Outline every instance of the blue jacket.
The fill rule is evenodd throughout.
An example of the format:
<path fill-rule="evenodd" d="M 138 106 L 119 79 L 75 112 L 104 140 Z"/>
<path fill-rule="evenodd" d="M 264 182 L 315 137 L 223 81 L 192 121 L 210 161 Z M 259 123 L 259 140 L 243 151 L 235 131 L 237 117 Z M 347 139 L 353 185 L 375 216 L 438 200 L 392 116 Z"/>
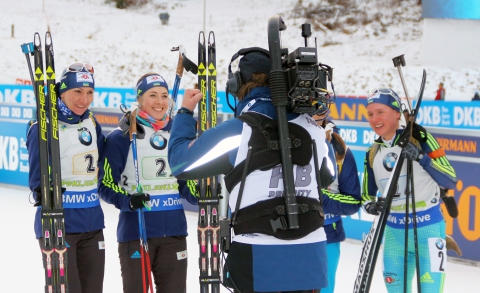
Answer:
<path fill-rule="evenodd" d="M 338 166 L 338 176 L 337 174 L 339 193 L 332 193 L 326 190 L 323 190 L 324 194 L 330 199 L 327 205 L 324 204 L 325 220 L 324 228 L 327 235 L 327 243 L 332 243 L 344 241 L 346 237 L 343 227 L 343 223 L 340 214 L 332 214 L 330 211 L 333 202 L 337 203 L 337 207 L 333 208 L 333 210 L 341 209 L 343 215 L 351 215 L 357 212 L 361 205 L 360 185 L 358 175 L 355 159 L 350 149 L 347 149 L 345 157 L 342 164 Z"/>
<path fill-rule="evenodd" d="M 133 168 L 133 162 L 127 162 L 129 153 L 131 157 L 131 143 L 128 132 L 125 136 L 121 129 L 117 128 L 110 133 L 106 139 L 105 154 L 99 174 L 99 193 L 101 198 L 106 202 L 114 205 L 120 212 L 117 230 L 117 242 L 124 242 L 139 239 L 138 212 L 130 209 L 130 199 L 129 194 L 137 192 L 132 190 L 134 183 L 128 184 L 124 181 L 135 182 L 134 178 L 121 178 L 127 168 Z M 148 238 L 176 236 L 187 236 L 187 224 L 185 215 L 181 201 L 176 200 L 178 204 L 176 209 L 168 210 L 159 210 L 145 211 L 144 215 Z M 185 180 L 176 180 L 179 186 L 171 186 L 172 189 L 170 198 L 174 200 L 178 195 L 193 204 L 198 204 L 198 199 L 191 194 L 196 192 L 194 188 L 191 192 Z M 142 139 L 137 139 L 137 147 L 145 141 L 146 145 L 144 151 L 149 153 L 150 158 L 160 158 L 166 154 L 166 149 L 162 150 L 155 150 L 148 145 L 149 137 Z M 162 204 L 165 196 L 151 197 L 151 202 Z M 156 186 L 163 186 L 161 180 L 157 179 L 150 180 L 152 188 Z M 158 131 L 157 133 L 166 133 L 171 130 L 172 119 L 164 129 Z M 139 172 L 143 171 L 143 161 L 139 159 Z M 147 189 L 144 189 L 144 192 L 154 194 Z M 145 177 L 143 173 L 139 173 L 141 178 Z M 166 175 L 168 181 L 170 174 Z M 137 152 L 138 156 L 144 155 Z M 195 188 L 195 182 L 191 182 Z"/>
<path fill-rule="evenodd" d="M 64 215 L 65 223 L 65 233 L 80 233 L 100 230 L 104 228 L 104 215 L 100 204 L 92 207 L 78 208 L 65 208 Z M 93 168 L 96 168 L 97 164 L 101 159 L 104 146 L 104 135 L 102 134 L 101 127 L 88 109 L 83 115 L 79 116 L 68 110 L 65 106 L 61 107 L 62 102 L 57 103 L 60 138 L 59 144 L 62 149 L 62 137 L 64 145 L 74 143 L 78 146 L 82 146 L 78 141 L 73 143 L 69 137 L 62 136 L 62 131 L 71 126 L 81 131 L 83 123 L 94 121 L 95 132 L 97 138 L 95 142 L 98 150 L 98 162 L 93 162 Z M 32 192 L 40 186 L 40 169 L 38 141 L 38 123 L 33 122 L 28 130 L 26 143 L 29 154 L 29 187 Z M 37 238 L 42 237 L 42 232 L 40 214 L 40 207 L 38 207 L 35 218 L 34 230 Z M 64 206 L 65 207 L 65 195 L 70 193 L 69 185 L 62 179 L 62 186 L 66 188 L 63 198 Z M 93 196 L 98 199 L 96 191 L 96 181 L 95 183 Z M 62 161 L 61 164 L 70 164 L 70 162 Z M 69 150 L 61 150 L 63 154 Z M 78 182 L 82 181 L 79 175 Z M 77 133 L 78 138 L 81 139 Z"/>
<path fill-rule="evenodd" d="M 222 123 L 211 129 L 193 142 L 198 148 L 199 152 L 184 151 L 185 145 L 181 146 L 186 140 L 190 141 L 196 138 L 196 127 L 191 128 L 184 126 L 191 124 L 195 125 L 196 121 L 191 115 L 185 115 L 181 114 L 176 116 L 176 122 L 173 126 L 169 147 L 169 162 L 174 176 L 181 176 L 178 178 L 202 178 L 226 173 L 235 167 L 235 159 L 237 155 L 238 148 L 235 148 L 226 155 L 215 159 L 215 163 L 207 168 L 200 168 L 196 171 L 190 172 L 181 169 L 199 160 L 205 153 L 214 148 L 220 137 L 224 137 L 233 136 L 241 133 L 243 128 L 243 122 L 238 119 L 232 119 Z M 240 116 L 244 112 L 249 111 L 262 113 L 276 120 L 277 115 L 276 110 L 271 103 L 269 88 L 258 87 L 251 90 L 249 95 L 239 102 L 236 109 L 236 116 Z M 330 213 L 341 215 L 350 215 L 359 208 L 344 203 L 327 195 L 323 194 L 323 206 Z M 297 117 L 299 114 L 287 112 L 287 119 L 291 120 Z M 182 156 L 174 155 L 178 147 Z M 356 186 L 346 187 L 350 191 Z M 351 174 L 349 170 L 345 176 L 349 176 Z M 352 191 L 352 195 L 358 194 Z"/>

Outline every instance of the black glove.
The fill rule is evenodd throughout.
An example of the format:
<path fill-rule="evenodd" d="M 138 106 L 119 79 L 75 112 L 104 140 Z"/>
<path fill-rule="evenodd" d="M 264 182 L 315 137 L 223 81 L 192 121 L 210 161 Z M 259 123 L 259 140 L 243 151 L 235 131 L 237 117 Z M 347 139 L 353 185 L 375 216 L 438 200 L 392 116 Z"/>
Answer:
<path fill-rule="evenodd" d="M 42 205 L 42 198 L 41 189 L 42 188 L 38 187 L 34 189 L 35 195 L 35 199 L 34 206 L 37 207 Z M 66 188 L 64 187 L 61 188 L 61 193 L 63 194 L 66 190 Z M 53 199 L 53 190 L 54 189 L 50 188 L 50 192 Z"/>
<path fill-rule="evenodd" d="M 150 195 L 147 193 L 138 193 L 130 195 L 130 208 L 133 212 L 134 211 L 140 208 L 145 207 L 146 202 L 150 201 Z"/>
<path fill-rule="evenodd" d="M 402 147 L 407 144 L 407 143 L 410 139 L 410 132 L 412 135 L 412 137 L 421 142 L 426 142 L 427 140 L 427 133 L 426 129 L 419 125 L 415 123 L 413 123 L 413 129 L 411 132 L 411 123 L 407 123 L 407 125 L 405 129 L 402 133 L 400 137 L 397 141 L 397 146 L 398 144 L 401 148 Z M 422 132 L 423 134 L 425 136 L 422 136 Z"/>
<path fill-rule="evenodd" d="M 378 215 L 381 213 L 385 212 L 387 205 L 386 198 L 380 197 L 378 197 L 376 201 L 367 203 L 364 208 L 370 214 L 374 215 Z"/>
<path fill-rule="evenodd" d="M 412 137 L 413 137 L 419 141 L 424 142 L 428 141 L 427 140 L 427 131 L 425 128 L 418 124 L 414 122 L 413 124 Z M 407 125 L 406 130 L 409 131 L 411 126 L 411 123 L 407 123 Z M 425 134 L 424 135 L 423 137 L 421 133 Z"/>
<path fill-rule="evenodd" d="M 409 142 L 405 147 L 403 151 L 404 157 L 413 161 L 420 161 L 421 157 L 422 159 L 424 155 L 423 149 L 422 151 L 421 149 L 411 142 Z"/>
<path fill-rule="evenodd" d="M 414 127 L 413 128 L 412 136 L 418 140 L 422 142 L 426 142 L 427 140 L 427 135 L 428 133 L 426 129 L 422 126 L 415 123 L 413 123 Z M 422 132 L 424 136 L 422 136 L 421 132 Z"/>

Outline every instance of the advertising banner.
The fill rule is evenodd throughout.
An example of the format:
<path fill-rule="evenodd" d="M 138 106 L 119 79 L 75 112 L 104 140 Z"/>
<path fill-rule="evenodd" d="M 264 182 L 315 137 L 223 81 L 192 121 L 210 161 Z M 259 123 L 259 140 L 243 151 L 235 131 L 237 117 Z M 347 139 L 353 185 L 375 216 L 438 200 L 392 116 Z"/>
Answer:
<path fill-rule="evenodd" d="M 112 108 L 119 109 L 120 105 L 123 104 L 130 108 L 132 103 L 136 101 L 136 97 L 134 88 L 121 88 L 97 87 L 95 89 L 92 107 L 103 108 Z M 31 85 L 5 85 L 0 84 L 0 103 L 19 104 L 26 106 L 35 106 L 35 96 L 33 88 Z M 233 114 L 233 112 L 228 106 L 225 92 L 217 92 L 217 112 L 220 114 Z M 183 88 L 178 91 L 177 102 L 177 108 L 178 108 L 183 98 L 184 90 Z M 231 103 L 233 103 L 233 97 L 230 95 Z"/>
<path fill-rule="evenodd" d="M 438 18 L 461 19 L 471 19 L 476 20 L 480 19 L 480 2 L 477 0 L 422 0 L 422 18 Z"/>
<path fill-rule="evenodd" d="M 28 186 L 28 153 L 26 147 L 26 134 L 28 123 L 35 116 L 34 112 L 35 108 L 30 106 L 16 105 L 0 103 L 0 182 L 17 185 Z"/>
<path fill-rule="evenodd" d="M 417 119 L 417 123 L 425 127 L 440 127 L 460 129 L 480 130 L 480 103 L 474 102 L 456 102 L 434 101 L 423 101 L 420 108 Z M 358 98 L 360 99 L 344 98 L 339 97 L 331 108 L 330 117 L 336 121 L 341 120 L 348 121 L 367 122 L 368 120 L 366 105 L 366 99 Z"/>

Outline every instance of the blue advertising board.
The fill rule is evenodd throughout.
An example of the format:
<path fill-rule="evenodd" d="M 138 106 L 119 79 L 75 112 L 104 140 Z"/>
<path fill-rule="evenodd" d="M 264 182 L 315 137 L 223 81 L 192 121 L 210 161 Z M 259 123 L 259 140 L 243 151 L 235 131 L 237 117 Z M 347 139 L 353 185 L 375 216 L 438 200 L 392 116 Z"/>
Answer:
<path fill-rule="evenodd" d="M 417 123 L 427 127 L 440 127 L 460 129 L 480 130 L 480 103 L 474 102 L 456 102 L 434 101 L 423 101 L 418 114 Z M 347 121 L 368 122 L 366 106 L 366 99 L 360 98 L 337 98 L 335 103 L 330 110 L 332 119 L 336 121 L 341 120 Z"/>
<path fill-rule="evenodd" d="M 132 103 L 136 101 L 135 88 L 121 88 L 97 87 L 95 89 L 92 107 L 103 108 L 114 108 L 119 109 L 120 105 L 123 104 L 129 107 Z M 33 87 L 30 85 L 10 85 L 0 84 L 0 103 L 16 104 L 35 106 L 35 97 Z M 217 112 L 225 114 L 233 114 L 233 111 L 228 106 L 225 92 L 217 92 Z M 183 99 L 184 89 L 178 90 L 177 105 L 180 104 L 182 99 Z"/>
<path fill-rule="evenodd" d="M 480 19 L 480 1 L 476 0 L 422 0 L 422 18 L 438 18 L 461 19 Z"/>
<path fill-rule="evenodd" d="M 26 133 L 28 121 L 33 119 L 35 108 L 28 106 L 0 103 L 0 159 L 0 182 L 17 185 L 28 185 L 28 153 L 26 147 Z"/>

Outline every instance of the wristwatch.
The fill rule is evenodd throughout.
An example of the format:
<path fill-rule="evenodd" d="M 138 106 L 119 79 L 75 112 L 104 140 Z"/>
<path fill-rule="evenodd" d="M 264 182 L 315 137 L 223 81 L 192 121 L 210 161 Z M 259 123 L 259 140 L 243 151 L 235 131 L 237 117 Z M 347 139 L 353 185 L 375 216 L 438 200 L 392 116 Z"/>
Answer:
<path fill-rule="evenodd" d="M 193 116 L 194 114 L 194 112 L 184 107 L 181 107 L 177 112 L 177 114 L 181 114 L 184 113 L 189 114 Z"/>

